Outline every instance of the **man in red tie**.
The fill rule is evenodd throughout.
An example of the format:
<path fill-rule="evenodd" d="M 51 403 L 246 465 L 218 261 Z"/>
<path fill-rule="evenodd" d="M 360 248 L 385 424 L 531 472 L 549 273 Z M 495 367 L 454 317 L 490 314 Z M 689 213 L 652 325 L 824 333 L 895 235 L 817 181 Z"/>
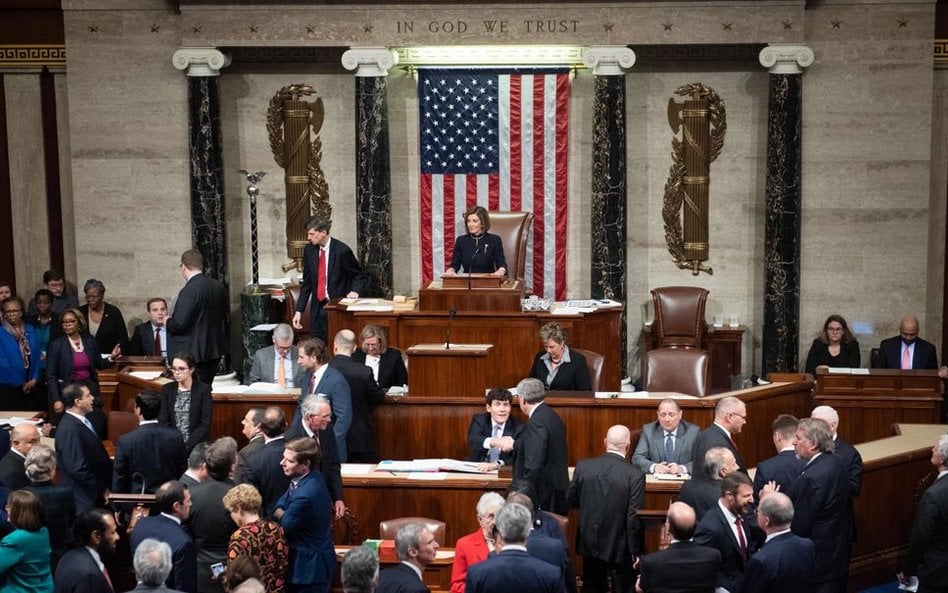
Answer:
<path fill-rule="evenodd" d="M 717 505 L 707 512 L 698 524 L 694 538 L 695 543 L 716 549 L 721 552 L 722 562 L 718 573 L 717 586 L 733 593 L 739 591 L 746 565 L 752 554 L 759 548 L 762 533 L 752 526 L 753 486 L 748 476 L 740 472 L 733 472 L 724 477 L 721 483 L 721 495 Z"/>
<path fill-rule="evenodd" d="M 293 326 L 297 329 L 302 329 L 301 315 L 310 301 L 310 336 L 319 338 L 328 343 L 328 319 L 323 307 L 330 299 L 347 298 L 357 298 L 364 289 L 364 277 L 358 261 L 349 247 L 337 239 L 331 239 L 330 234 L 331 222 L 327 217 L 315 216 L 306 223 L 308 244 L 304 249 L 303 258 L 303 273 L 297 310 L 293 318 Z"/>
<path fill-rule="evenodd" d="M 168 309 L 166 300 L 159 297 L 148 299 L 146 306 L 150 319 L 138 325 L 135 329 L 127 350 L 122 352 L 129 355 L 162 356 L 167 357 L 167 331 L 165 325 L 168 315 Z"/>
<path fill-rule="evenodd" d="M 78 517 L 76 522 L 75 533 L 77 539 L 75 547 L 64 555 L 57 566 L 54 580 L 56 593 L 113 593 L 114 591 L 108 571 L 103 561 L 103 557 L 109 557 L 114 553 L 119 537 L 116 524 L 111 513 L 103 509 L 93 509 Z"/>

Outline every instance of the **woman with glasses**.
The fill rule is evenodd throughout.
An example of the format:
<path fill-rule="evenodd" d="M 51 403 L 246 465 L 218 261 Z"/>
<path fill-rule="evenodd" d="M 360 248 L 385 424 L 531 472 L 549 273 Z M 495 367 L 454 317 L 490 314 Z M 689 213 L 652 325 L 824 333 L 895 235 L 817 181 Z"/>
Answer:
<path fill-rule="evenodd" d="M 479 528 L 475 531 L 458 539 L 455 546 L 455 554 L 452 568 L 450 593 L 464 593 L 467 573 L 470 566 L 483 561 L 487 559 L 488 553 L 494 549 L 494 538 L 493 533 L 494 517 L 504 504 L 504 499 L 496 492 L 487 492 L 481 496 L 476 506 L 477 517 Z"/>
<path fill-rule="evenodd" d="M 197 444 L 208 440 L 209 430 L 212 420 L 212 402 L 210 386 L 202 382 L 195 374 L 196 361 L 189 352 L 178 352 L 172 357 L 171 368 L 174 381 L 163 386 L 161 411 L 159 415 L 159 424 L 176 428 L 181 432 L 188 454 Z"/>
<path fill-rule="evenodd" d="M 830 367 L 859 368 L 861 362 L 859 345 L 854 336 L 851 332 L 845 319 L 839 315 L 834 314 L 829 316 L 824 323 L 820 337 L 814 340 L 808 353 L 805 368 L 806 373 L 814 374 L 817 368 Z"/>
<path fill-rule="evenodd" d="M 31 410 L 38 409 L 35 393 L 40 374 L 40 359 L 41 349 L 38 337 L 33 327 L 23 320 L 24 308 L 23 302 L 19 297 L 9 296 L 0 303 L 2 310 L 2 328 L 0 328 L 0 406 L 8 410 Z"/>

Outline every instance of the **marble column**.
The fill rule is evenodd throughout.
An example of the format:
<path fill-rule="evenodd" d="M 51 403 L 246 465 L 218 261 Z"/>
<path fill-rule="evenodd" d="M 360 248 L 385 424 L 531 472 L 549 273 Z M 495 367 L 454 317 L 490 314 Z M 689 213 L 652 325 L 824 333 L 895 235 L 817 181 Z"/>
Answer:
<path fill-rule="evenodd" d="M 356 151 L 356 216 L 358 257 L 366 280 L 365 296 L 391 298 L 394 293 L 393 285 L 391 187 L 386 77 L 388 70 L 398 62 L 397 53 L 384 47 L 349 48 L 341 57 L 344 68 L 355 71 Z"/>
<path fill-rule="evenodd" d="M 762 373 L 797 371 L 799 344 L 800 284 L 802 106 L 802 69 L 814 62 L 814 52 L 806 46 L 775 44 L 764 48 L 759 55 L 760 62 L 770 72 L 768 119 L 764 269 L 764 325 L 762 335 Z"/>
<path fill-rule="evenodd" d="M 594 46 L 584 49 L 583 62 L 595 75 L 595 88 L 592 151 L 591 250 L 591 297 L 598 299 L 608 298 L 626 304 L 626 224 L 626 172 L 625 71 L 635 63 L 635 53 L 626 46 Z M 624 313 L 621 324 L 621 347 L 623 377 L 627 372 L 627 331 Z"/>

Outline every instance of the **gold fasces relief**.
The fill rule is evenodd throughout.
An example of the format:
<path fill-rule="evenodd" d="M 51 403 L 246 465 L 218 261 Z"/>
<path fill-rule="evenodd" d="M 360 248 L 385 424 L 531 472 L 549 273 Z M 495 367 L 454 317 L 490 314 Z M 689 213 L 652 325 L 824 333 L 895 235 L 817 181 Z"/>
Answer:
<path fill-rule="evenodd" d="M 271 99 L 267 112 L 266 123 L 271 150 L 275 161 L 284 171 L 284 180 L 286 191 L 286 218 L 287 256 L 292 260 L 282 266 L 284 273 L 294 269 L 301 270 L 303 250 L 307 243 L 305 225 L 312 215 L 331 217 L 328 186 L 321 167 L 321 141 L 319 134 L 324 118 L 324 109 L 322 99 L 317 97 L 315 101 L 302 100 L 315 94 L 315 90 L 309 84 L 293 84 L 281 88 Z"/>
<path fill-rule="evenodd" d="M 662 213 L 667 246 L 675 264 L 682 269 L 690 269 L 695 276 L 700 272 L 713 273 L 712 267 L 703 264 L 708 260 L 709 244 L 708 219 L 710 175 L 710 163 L 716 160 L 723 146 L 726 129 L 726 118 L 724 102 L 714 90 L 700 83 L 692 83 L 677 88 L 674 94 L 690 98 L 679 104 L 671 97 L 668 104 L 668 118 L 671 128 L 676 135 L 681 128 L 682 138 L 672 137 L 671 165 L 665 187 Z"/>

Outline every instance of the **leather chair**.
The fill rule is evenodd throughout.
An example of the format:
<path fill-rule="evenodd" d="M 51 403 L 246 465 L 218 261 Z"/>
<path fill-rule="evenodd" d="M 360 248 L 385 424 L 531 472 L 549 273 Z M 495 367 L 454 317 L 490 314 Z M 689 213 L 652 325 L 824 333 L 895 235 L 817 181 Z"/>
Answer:
<path fill-rule="evenodd" d="M 592 391 L 600 391 L 601 376 L 604 363 L 604 355 L 584 349 L 570 347 L 570 350 L 576 352 L 585 358 L 590 381 Z"/>
<path fill-rule="evenodd" d="M 707 331 L 705 316 L 705 309 L 708 290 L 696 287 L 670 286 L 656 288 L 651 291 L 654 309 L 654 320 L 651 327 L 652 348 L 680 347 L 691 348 L 705 348 L 705 338 Z"/>
<path fill-rule="evenodd" d="M 295 313 L 300 294 L 301 285 L 290 285 L 283 288 L 285 317 L 284 322 L 292 326 L 292 320 Z M 311 303 L 307 302 L 303 313 L 302 311 L 300 322 L 303 329 L 298 329 L 294 328 L 294 343 L 309 337 L 310 319 L 309 319 Z"/>
<path fill-rule="evenodd" d="M 647 392 L 675 392 L 699 397 L 703 397 L 708 394 L 708 354 L 702 350 L 679 348 L 661 348 L 645 353 L 645 370 L 644 387 Z"/>
<path fill-rule="evenodd" d="M 555 520 L 563 536 L 564 540 L 569 541 L 568 529 L 569 521 L 569 517 L 550 512 L 548 512 Z"/>
<path fill-rule="evenodd" d="M 490 226 L 489 232 L 498 235 L 502 241 L 507 267 L 507 278 L 523 280 L 525 265 L 528 239 L 532 229 L 533 214 L 526 212 L 504 211 L 489 212 Z"/>
<path fill-rule="evenodd" d="M 426 529 L 432 533 L 439 546 L 444 546 L 445 542 L 446 525 L 444 521 L 437 520 L 423 517 L 401 517 L 380 522 L 379 527 L 380 539 L 389 540 L 393 540 L 400 529 L 410 523 L 421 523 Z"/>
<path fill-rule="evenodd" d="M 138 428 L 139 424 L 138 415 L 132 412 L 112 410 L 108 413 L 107 422 L 107 430 L 108 438 L 114 445 L 120 437 L 133 431 Z"/>

